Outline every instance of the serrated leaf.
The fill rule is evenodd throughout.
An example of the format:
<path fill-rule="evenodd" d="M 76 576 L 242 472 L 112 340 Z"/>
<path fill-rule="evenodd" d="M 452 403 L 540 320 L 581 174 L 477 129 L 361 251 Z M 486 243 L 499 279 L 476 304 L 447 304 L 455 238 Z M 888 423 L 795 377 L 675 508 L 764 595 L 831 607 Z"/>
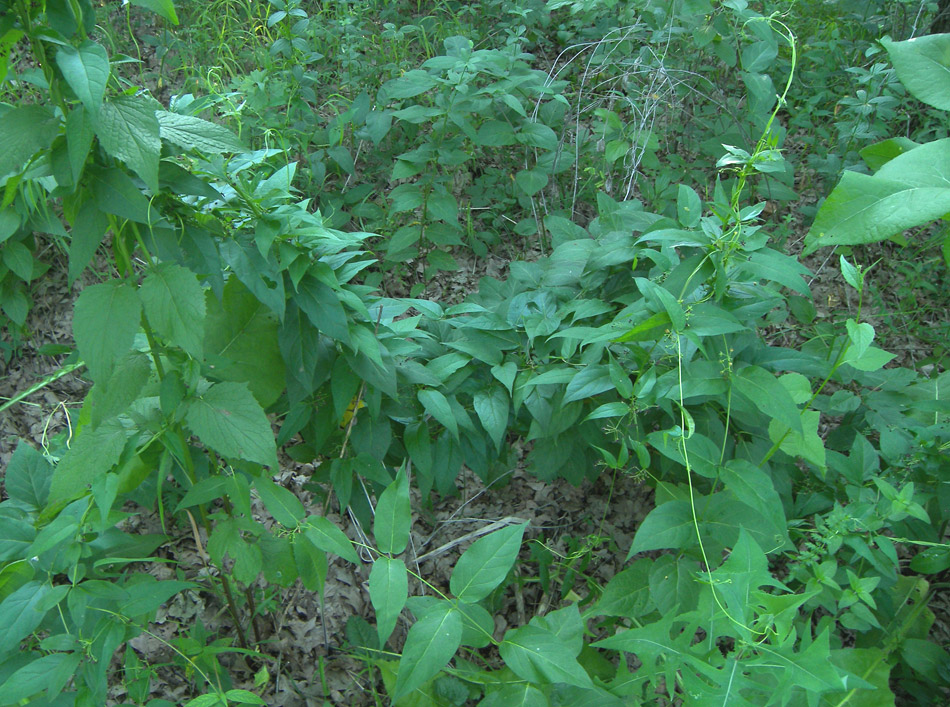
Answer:
<path fill-rule="evenodd" d="M 299 499 L 289 490 L 275 483 L 271 479 L 264 477 L 256 477 L 253 482 L 261 499 L 268 511 L 278 523 L 286 527 L 292 528 L 297 526 L 299 521 L 305 517 L 305 508 Z"/>
<path fill-rule="evenodd" d="M 274 438 L 269 421 L 260 405 L 249 391 L 246 384 L 225 382 L 213 385 L 202 394 L 186 402 L 185 421 L 190 430 L 206 445 L 224 456 L 258 463 L 276 469 L 278 465 Z"/>
<path fill-rule="evenodd" d="M 398 554 L 404 551 L 408 543 L 411 520 L 408 477 L 403 471 L 398 471 L 395 479 L 381 494 L 378 501 L 374 518 L 374 535 L 379 550 L 384 553 Z"/>
<path fill-rule="evenodd" d="M 228 152 L 242 152 L 247 151 L 235 134 L 223 126 L 196 117 L 162 110 L 155 113 L 158 123 L 160 137 L 173 143 L 185 150 L 195 150 L 208 154 L 218 154 Z"/>
<path fill-rule="evenodd" d="M 96 129 L 101 145 L 109 154 L 125 163 L 141 177 L 151 191 L 156 194 L 159 190 L 158 175 L 158 168 L 161 145 L 159 134 L 159 125 L 153 105 L 149 100 L 139 97 L 121 95 L 105 102 L 101 107 Z"/>
<path fill-rule="evenodd" d="M 183 267 L 173 263 L 161 263 L 148 271 L 140 290 L 140 297 L 148 320 L 152 327 L 172 344 L 180 347 L 196 358 L 201 358 L 203 350 L 205 307 L 204 293 L 194 273 Z"/>
<path fill-rule="evenodd" d="M 506 434 L 509 415 L 509 399 L 503 388 L 493 384 L 488 390 L 479 390 L 474 396 L 474 407 L 480 421 L 494 443 L 496 450 L 500 450 Z"/>
<path fill-rule="evenodd" d="M 86 430 L 76 439 L 55 468 L 51 484 L 50 500 L 68 500 L 79 495 L 89 486 L 118 463 L 128 438 L 133 432 L 114 419 L 106 422 L 94 430 Z"/>
<path fill-rule="evenodd" d="M 134 287 L 118 279 L 85 288 L 77 299 L 74 309 L 73 332 L 79 352 L 86 364 L 93 379 L 97 381 L 107 380 L 119 358 L 131 348 L 135 335 L 139 331 L 141 306 Z"/>
<path fill-rule="evenodd" d="M 355 564 L 359 564 L 359 558 L 351 542 L 342 531 L 329 520 L 322 516 L 311 516 L 307 518 L 304 533 L 309 540 L 318 548 L 326 552 L 330 552 Z"/>
<path fill-rule="evenodd" d="M 392 698 L 397 701 L 417 688 L 441 671 L 453 656 L 460 645 L 462 632 L 462 621 L 460 613 L 447 602 L 441 602 L 439 607 L 427 613 L 410 628 L 400 661 L 396 684 Z"/>
<path fill-rule="evenodd" d="M 285 368 L 278 341 L 278 321 L 272 310 L 254 296 L 238 278 L 228 278 L 221 302 L 209 291 L 206 295 L 205 337 L 203 347 L 206 362 L 214 366 L 213 377 L 220 380 L 247 383 L 251 391 L 265 409 L 275 402 L 285 388 Z"/>
<path fill-rule="evenodd" d="M 45 505 L 48 494 L 53 472 L 53 468 L 43 455 L 24 441 L 20 441 L 8 463 L 5 473 L 4 480 L 5 487 L 8 497 L 38 509 Z"/>
<path fill-rule="evenodd" d="M 60 46 L 56 54 L 56 61 L 67 83 L 86 108 L 94 115 L 98 114 L 104 98 L 106 86 L 110 75 L 110 66 L 107 52 L 100 44 L 86 39 L 77 49 L 69 45 Z"/>
<path fill-rule="evenodd" d="M 527 524 L 524 523 L 503 528 L 478 540 L 462 554 L 453 571 L 450 580 L 450 589 L 455 596 L 464 601 L 474 603 L 486 597 L 504 580 L 517 558 L 521 543 Z"/>
<path fill-rule="evenodd" d="M 48 108 L 35 105 L 14 108 L 3 113 L 0 123 L 0 181 L 11 173 L 19 171 L 27 161 L 38 151 L 48 147 L 56 136 L 60 125 L 60 120 Z"/>
<path fill-rule="evenodd" d="M 99 210 L 93 199 L 84 202 L 72 224 L 69 242 L 69 255 L 68 276 L 70 285 L 76 280 L 92 259 L 108 230 L 108 220 L 105 214 Z"/>
<path fill-rule="evenodd" d="M 369 594 L 376 614 L 379 645 L 383 647 L 391 634 L 408 597 L 408 577 L 406 567 L 402 560 L 381 556 L 374 562 L 369 579 Z"/>

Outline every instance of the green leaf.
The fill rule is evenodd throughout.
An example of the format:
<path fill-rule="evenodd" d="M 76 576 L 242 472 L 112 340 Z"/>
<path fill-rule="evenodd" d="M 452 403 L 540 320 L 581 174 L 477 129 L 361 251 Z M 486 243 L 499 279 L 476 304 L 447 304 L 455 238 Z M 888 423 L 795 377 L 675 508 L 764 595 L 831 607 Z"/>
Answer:
<path fill-rule="evenodd" d="M 637 619 L 651 609 L 652 603 L 650 598 L 649 575 L 654 561 L 647 558 L 641 558 L 611 578 L 604 589 L 603 593 L 593 608 L 595 615 L 623 617 Z"/>
<path fill-rule="evenodd" d="M 194 273 L 183 267 L 173 263 L 161 263 L 149 270 L 143 281 L 140 291 L 140 297 L 148 320 L 152 327 L 173 345 L 180 347 L 196 358 L 201 358 L 203 349 L 205 308 L 204 293 Z"/>
<path fill-rule="evenodd" d="M 374 535 L 379 551 L 385 553 L 398 554 L 404 551 L 408 543 L 411 520 L 408 475 L 402 471 L 398 471 L 395 479 L 383 492 L 379 497 L 374 518 Z"/>
<path fill-rule="evenodd" d="M 90 40 L 85 40 L 78 49 L 68 45 L 60 46 L 56 54 L 56 62 L 68 84 L 79 99 L 92 115 L 97 115 L 103 102 L 106 87 L 110 74 L 110 67 L 108 54 L 102 46 Z"/>
<path fill-rule="evenodd" d="M 328 563 L 325 551 L 315 546 L 311 540 L 303 535 L 295 534 L 292 538 L 292 547 L 294 559 L 301 582 L 307 590 L 313 592 L 322 591 L 328 572 Z"/>
<path fill-rule="evenodd" d="M 777 420 L 801 435 L 803 431 L 800 411 L 788 391 L 773 374 L 758 366 L 746 366 L 731 378 L 735 391 L 739 393 L 769 418 Z"/>
<path fill-rule="evenodd" d="M 638 529 L 625 561 L 640 552 L 651 550 L 671 548 L 684 548 L 692 545 L 695 539 L 695 532 L 692 512 L 688 501 L 674 500 L 666 502 L 650 511 Z"/>
<path fill-rule="evenodd" d="M 274 403 L 285 388 L 285 368 L 278 341 L 278 320 L 272 310 L 254 296 L 237 277 L 228 278 L 220 303 L 209 290 L 206 294 L 205 336 L 203 347 L 206 362 L 214 366 L 213 376 L 220 380 L 247 383 L 250 390 L 265 409 Z"/>
<path fill-rule="evenodd" d="M 686 324 L 686 316 L 681 305 L 673 295 L 663 287 L 645 278 L 635 277 L 635 282 L 639 290 L 650 303 L 657 314 L 663 312 L 667 314 L 673 330 L 677 332 L 682 332 Z"/>
<path fill-rule="evenodd" d="M 477 602 L 489 595 L 505 578 L 516 561 L 527 523 L 505 527 L 478 540 L 462 554 L 453 571 L 450 580 L 450 589 L 457 598 L 467 602 Z"/>
<path fill-rule="evenodd" d="M 374 562 L 369 579 L 369 594 L 376 614 L 379 645 L 383 647 L 391 634 L 408 597 L 408 577 L 406 567 L 402 560 L 381 556 Z"/>
<path fill-rule="evenodd" d="M 141 352 L 133 350 L 125 354 L 118 362 L 108 381 L 97 384 L 95 398 L 88 398 L 91 404 L 91 421 L 94 426 L 98 426 L 105 420 L 125 412 L 136 399 L 148 380 L 151 369 L 151 364 L 147 356 Z"/>
<path fill-rule="evenodd" d="M 499 647 L 499 652 L 506 665 L 521 678 L 535 684 L 564 683 L 586 688 L 594 687 L 590 677 L 577 661 L 571 649 L 554 632 L 532 625 L 528 625 L 508 632 Z"/>
<path fill-rule="evenodd" d="M 173 0 L 131 0 L 131 5 L 142 7 L 148 9 L 162 17 L 175 25 L 179 24 L 175 11 Z"/>
<path fill-rule="evenodd" d="M 950 568 L 950 547 L 944 546 L 930 547 L 919 553 L 911 559 L 910 568 L 915 572 L 927 574 L 935 574 Z"/>
<path fill-rule="evenodd" d="M 678 188 L 677 205 L 677 218 L 681 225 L 686 228 L 694 228 L 699 225 L 702 215 L 702 203 L 697 193 L 691 188 L 684 184 L 680 184 Z"/>
<path fill-rule="evenodd" d="M 456 420 L 451 407 L 446 397 L 439 391 L 432 389 L 422 389 L 417 393 L 417 397 L 427 412 L 445 427 L 457 441 L 459 437 L 458 430 L 458 424 Z"/>
<path fill-rule="evenodd" d="M 192 116 L 160 110 L 155 113 L 158 123 L 160 137 L 177 145 L 185 150 L 195 150 L 208 154 L 216 154 L 228 152 L 243 152 L 247 150 L 232 132 L 223 126 Z"/>
<path fill-rule="evenodd" d="M 270 424 L 263 410 L 244 384 L 226 382 L 212 385 L 204 393 L 186 402 L 185 421 L 191 431 L 208 447 L 227 457 L 255 462 L 276 469 L 278 465 L 274 440 Z"/>
<path fill-rule="evenodd" d="M 309 273 L 300 282 L 296 299 L 297 304 L 306 314 L 311 323 L 326 335 L 347 344 L 350 340 L 348 318 L 340 300 L 340 296 L 330 287 Z"/>
<path fill-rule="evenodd" d="M 898 77 L 912 95 L 920 101 L 945 111 L 950 110 L 950 34 L 934 34 L 897 42 L 885 38 L 880 41 L 888 52 Z"/>
<path fill-rule="evenodd" d="M 318 548 L 326 552 L 330 552 L 355 564 L 359 564 L 359 558 L 351 542 L 342 531 L 329 520 L 322 516 L 309 516 L 306 521 L 304 532 L 307 538 Z"/>
<path fill-rule="evenodd" d="M 224 693 L 227 700 L 241 704 L 262 705 L 268 704 L 260 697 L 254 693 L 243 689 L 231 689 Z"/>
<path fill-rule="evenodd" d="M 440 672 L 451 659 L 460 645 L 462 632 L 462 615 L 447 602 L 441 602 L 439 606 L 426 614 L 410 628 L 400 661 L 396 684 L 392 697 L 396 702 Z"/>
<path fill-rule="evenodd" d="M 51 588 L 49 584 L 37 581 L 30 581 L 12 593 L 0 602 L 0 623 L 3 627 L 0 637 L 0 655 L 5 655 L 17 648 L 21 640 L 32 633 L 44 619 L 46 612 L 37 610 L 37 606 L 44 602 L 50 592 Z"/>
<path fill-rule="evenodd" d="M 877 175 L 872 176 L 846 171 L 841 180 L 823 204 L 806 239 L 805 255 L 827 245 L 856 245 L 882 241 L 907 229 L 931 222 L 950 212 L 950 185 L 943 186 L 923 185 L 908 181 L 888 178 L 882 172 L 896 165 L 904 176 L 913 171 L 932 171 L 934 164 L 940 164 L 941 157 L 950 145 L 949 138 L 914 149 L 888 162 Z M 926 149 L 939 143 L 947 143 L 940 149 Z"/>
<path fill-rule="evenodd" d="M 562 404 L 593 397 L 608 390 L 615 388 L 610 376 L 608 367 L 601 364 L 593 364 L 581 368 L 571 379 L 566 388 Z"/>
<path fill-rule="evenodd" d="M 491 385 L 488 390 L 482 389 L 475 393 L 473 402 L 476 413 L 483 426 L 495 444 L 496 450 L 500 450 L 506 434 L 509 415 L 509 398 L 504 389 L 497 385 Z"/>
<path fill-rule="evenodd" d="M 141 307 L 133 285 L 119 280 L 113 280 L 85 288 L 77 299 L 74 309 L 73 332 L 79 352 L 86 364 L 93 379 L 97 381 L 106 381 L 111 374 L 117 360 L 131 348 L 135 335 L 139 331 Z"/>
<path fill-rule="evenodd" d="M 101 107 L 96 129 L 101 145 L 109 154 L 125 163 L 141 177 L 149 189 L 154 193 L 159 192 L 158 177 L 158 168 L 161 145 L 158 120 L 152 103 L 146 98 L 122 95 L 105 102 Z"/>
<path fill-rule="evenodd" d="M 6 243 L 0 252 L 2 263 L 12 272 L 25 282 L 30 282 L 33 278 L 33 266 L 34 260 L 31 251 L 20 241 L 11 240 Z"/>
<path fill-rule="evenodd" d="M 80 653 L 53 653 L 39 658 L 18 669 L 4 682 L 0 686 L 0 705 L 15 705 L 50 688 L 51 676 L 64 669 L 75 668 L 79 663 L 82 657 Z"/>
<path fill-rule="evenodd" d="M 128 175 L 120 168 L 103 169 L 90 165 L 87 169 L 91 184 L 95 203 L 100 211 L 143 224 L 155 224 L 161 220 L 161 215 L 151 205 L 149 201 Z"/>
<path fill-rule="evenodd" d="M 542 190 L 547 184 L 549 178 L 547 172 L 541 169 L 536 168 L 528 170 L 520 170 L 515 177 L 515 183 L 523 193 L 528 196 L 532 196 Z"/>
<path fill-rule="evenodd" d="M 261 499 L 268 511 L 278 523 L 289 528 L 294 528 L 306 515 L 305 508 L 299 499 L 289 490 L 275 483 L 271 479 L 264 477 L 256 477 L 253 482 Z"/>
<path fill-rule="evenodd" d="M 478 703 L 478 707 L 549 707 L 550 703 L 544 693 L 528 683 L 520 682 L 515 684 L 502 684 L 499 689 L 488 692 L 483 700 Z"/>
<path fill-rule="evenodd" d="M 81 494 L 84 490 L 118 463 L 127 440 L 133 431 L 125 427 L 117 420 L 113 419 L 106 422 L 94 430 L 84 430 L 73 443 L 54 470 L 50 491 L 50 501 L 69 500 Z"/>
<path fill-rule="evenodd" d="M 53 468 L 43 455 L 24 441 L 20 441 L 8 463 L 5 472 L 4 481 L 6 492 L 9 498 L 39 509 L 45 505 L 48 494 L 53 472 Z"/>
<path fill-rule="evenodd" d="M 84 202 L 72 224 L 69 243 L 69 255 L 68 276 L 70 285 L 76 280 L 92 259 L 108 230 L 108 220 L 105 214 L 99 210 L 94 201 L 90 199 Z"/>
<path fill-rule="evenodd" d="M 3 113 L 0 122 L 0 184 L 12 173 L 19 172 L 27 161 L 39 151 L 50 146 L 58 131 L 61 122 L 48 108 L 35 105 L 14 108 Z"/>
<path fill-rule="evenodd" d="M 802 432 L 792 430 L 784 423 L 777 419 L 772 419 L 769 424 L 769 438 L 774 443 L 781 441 L 780 449 L 793 457 L 801 457 L 824 471 L 826 464 L 826 455 L 823 441 L 818 433 L 818 428 L 820 420 L 820 412 L 807 410 L 801 413 L 801 422 Z"/>

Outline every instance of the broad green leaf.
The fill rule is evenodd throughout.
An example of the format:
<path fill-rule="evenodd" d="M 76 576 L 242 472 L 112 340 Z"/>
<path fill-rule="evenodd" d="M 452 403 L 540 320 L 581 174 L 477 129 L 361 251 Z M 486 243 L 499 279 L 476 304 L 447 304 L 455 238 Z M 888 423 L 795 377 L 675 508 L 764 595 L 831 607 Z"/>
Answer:
<path fill-rule="evenodd" d="M 550 631 L 533 625 L 528 625 L 508 632 L 499 647 L 499 652 L 506 665 L 521 678 L 535 684 L 564 683 L 581 687 L 594 687 L 590 677 L 577 661 L 573 652 L 557 635 Z"/>
<path fill-rule="evenodd" d="M 0 184 L 12 173 L 20 171 L 24 165 L 34 154 L 43 149 L 49 147 L 58 132 L 60 121 L 50 109 L 36 105 L 28 105 L 15 108 L 4 113 L 0 122 Z"/>
<path fill-rule="evenodd" d="M 97 43 L 86 39 L 77 49 L 69 45 L 60 46 L 56 54 L 56 62 L 68 84 L 85 107 L 94 115 L 98 114 L 103 101 L 110 73 L 109 57 L 105 49 Z"/>
<path fill-rule="evenodd" d="M 520 682 L 519 683 L 502 685 L 499 689 L 488 692 L 483 700 L 478 703 L 478 707 L 549 707 L 550 703 L 544 693 L 528 683 Z"/>
<path fill-rule="evenodd" d="M 769 418 L 777 420 L 799 434 L 803 431 L 800 411 L 788 391 L 773 374 L 758 366 L 746 366 L 731 378 L 734 390 L 744 397 Z"/>
<path fill-rule="evenodd" d="M 915 572 L 927 574 L 935 574 L 950 568 L 950 547 L 944 546 L 927 548 L 913 557 L 910 564 L 910 568 Z"/>
<path fill-rule="evenodd" d="M 781 680 L 776 688 L 777 694 L 783 694 L 794 686 L 809 692 L 818 694 L 834 690 L 839 690 L 845 686 L 844 679 L 832 663 L 829 645 L 830 629 L 826 629 L 802 651 L 795 651 L 793 643 L 779 646 L 766 643 L 756 643 L 757 656 L 746 663 L 752 667 L 760 667 Z"/>
<path fill-rule="evenodd" d="M 599 600 L 592 610 L 595 615 L 623 617 L 637 619 L 652 609 L 652 604 L 650 596 L 649 575 L 654 561 L 647 558 L 642 558 L 612 577 L 608 582 Z"/>
<path fill-rule="evenodd" d="M 48 495 L 53 472 L 53 468 L 43 455 L 26 442 L 21 440 L 9 461 L 5 470 L 4 483 L 6 492 L 8 497 L 37 509 L 41 509 L 45 505 Z"/>
<path fill-rule="evenodd" d="M 682 332 L 686 324 L 686 315 L 681 305 L 669 291 L 648 279 L 636 276 L 634 279 L 639 290 L 650 303 L 656 313 L 664 312 L 668 315 L 673 331 Z"/>
<path fill-rule="evenodd" d="M 369 594 L 376 614 L 379 645 L 383 647 L 391 634 L 408 597 L 408 577 L 406 567 L 402 560 L 381 556 L 374 562 L 369 579 Z"/>
<path fill-rule="evenodd" d="M 143 281 L 140 291 L 140 296 L 146 316 L 151 326 L 171 344 L 180 347 L 196 358 L 201 358 L 203 350 L 205 307 L 204 293 L 193 272 L 174 263 L 160 263 L 149 270 Z"/>
<path fill-rule="evenodd" d="M 860 150 L 860 155 L 870 169 L 875 172 L 892 159 L 919 146 L 919 144 L 905 137 L 894 137 L 868 146 Z"/>
<path fill-rule="evenodd" d="M 945 111 L 950 110 L 950 34 L 934 34 L 898 42 L 885 38 L 880 41 L 888 52 L 898 77 L 911 94 L 920 101 Z"/>
<path fill-rule="evenodd" d="M 216 379 L 235 382 L 246 382 L 250 390 L 265 409 L 275 402 L 285 388 L 285 368 L 278 342 L 278 320 L 272 310 L 254 296 L 238 278 L 231 277 L 227 282 L 220 302 L 209 290 L 206 294 L 205 335 L 203 349 L 206 362 L 214 367 L 212 375 Z"/>
<path fill-rule="evenodd" d="M 253 482 L 264 505 L 275 520 L 283 526 L 291 528 L 296 527 L 306 514 L 303 504 L 291 491 L 275 483 L 271 479 L 264 477 L 256 477 Z"/>
<path fill-rule="evenodd" d="M 186 402 L 185 421 L 191 431 L 206 445 L 224 456 L 258 463 L 276 469 L 278 465 L 275 445 L 270 423 L 260 405 L 249 391 L 245 384 L 225 382 L 212 385 L 205 392 Z"/>
<path fill-rule="evenodd" d="M 32 524 L 26 521 L 0 515 L 0 563 L 4 563 L 10 560 L 27 557 L 26 552 L 34 542 L 37 534 Z"/>
<path fill-rule="evenodd" d="M 77 667 L 82 657 L 80 653 L 52 653 L 37 659 L 17 670 L 5 681 L 0 686 L 0 705 L 16 705 L 32 696 L 37 695 L 51 687 L 51 677 L 64 668 L 68 670 L 69 674 Z"/>
<path fill-rule="evenodd" d="M 610 376 L 608 367 L 601 364 L 593 364 L 582 367 L 571 379 L 566 388 L 562 404 L 593 397 L 601 393 L 615 388 Z"/>
<path fill-rule="evenodd" d="M 411 98 L 423 93 L 437 85 L 437 81 L 424 70 L 413 69 L 399 77 L 386 82 L 380 90 L 379 99 L 380 104 L 395 100 Z"/>
<path fill-rule="evenodd" d="M 46 612 L 37 611 L 37 606 L 44 602 L 51 590 L 51 585 L 38 581 L 30 581 L 12 593 L 0 602 L 0 623 L 3 627 L 0 637 L 0 655 L 5 655 L 16 648 L 22 640 L 33 632 L 43 620 Z"/>
<path fill-rule="evenodd" d="M 342 531 L 329 520 L 322 516 L 309 516 L 305 523 L 304 534 L 318 548 L 326 552 L 330 552 L 355 564 L 359 564 L 359 558 L 351 542 Z"/>
<path fill-rule="evenodd" d="M 695 540 L 695 530 L 691 508 L 687 501 L 675 500 L 664 503 L 651 510 L 638 529 L 626 558 L 628 560 L 637 553 L 650 550 L 673 548 L 680 549 L 691 546 Z"/>
<path fill-rule="evenodd" d="M 515 177 L 515 182 L 521 191 L 528 196 L 533 196 L 547 186 L 548 180 L 548 174 L 544 170 L 537 168 L 526 170 L 520 170 Z"/>
<path fill-rule="evenodd" d="M 98 426 L 105 420 L 125 412 L 138 397 L 142 389 L 147 382 L 151 371 L 151 364 L 147 356 L 141 352 L 132 350 L 119 360 L 108 381 L 98 383 L 95 388 L 95 397 L 88 398 L 91 404 L 91 421 L 94 426 Z"/>
<path fill-rule="evenodd" d="M 229 689 L 224 695 L 227 700 L 241 704 L 262 705 L 268 704 L 258 695 L 248 690 L 242 689 Z"/>
<path fill-rule="evenodd" d="M 119 280 L 112 280 L 105 283 L 89 286 L 82 291 L 75 304 L 73 320 L 73 332 L 79 352 L 86 364 L 93 379 L 97 381 L 107 380 L 119 358 L 131 348 L 135 335 L 139 330 L 141 307 L 133 285 Z"/>
<path fill-rule="evenodd" d="M 295 534 L 292 538 L 292 547 L 294 559 L 301 582 L 307 590 L 313 592 L 322 591 L 328 571 L 328 563 L 325 551 L 315 546 L 313 542 L 305 536 L 300 534 Z"/>
<path fill-rule="evenodd" d="M 882 241 L 907 229 L 925 224 L 942 217 L 950 211 L 950 186 L 921 186 L 876 175 L 872 177 L 847 170 L 841 180 L 820 208 L 814 223 L 806 238 L 805 256 L 821 247 L 832 245 L 856 245 Z M 925 170 L 931 169 L 936 155 L 924 151 L 925 145 L 892 160 L 882 170 L 904 160 L 900 165 L 902 171 Z"/>
<path fill-rule="evenodd" d="M 458 425 L 451 407 L 447 399 L 444 394 L 434 389 L 422 389 L 417 393 L 417 397 L 427 412 L 447 429 L 456 440 L 459 436 L 458 429 Z"/>
<path fill-rule="evenodd" d="M 504 580 L 517 558 L 527 523 L 505 527 L 478 540 L 462 554 L 453 571 L 450 580 L 450 589 L 457 598 L 467 602 L 476 602 L 486 597 Z"/>
<path fill-rule="evenodd" d="M 142 7 L 150 10 L 175 25 L 179 24 L 175 11 L 173 0 L 131 0 L 131 5 Z"/>
<path fill-rule="evenodd" d="M 818 411 L 806 410 L 801 413 L 801 432 L 790 429 L 786 424 L 777 419 L 772 419 L 769 424 L 769 438 L 774 444 L 781 440 L 780 449 L 793 457 L 800 457 L 813 464 L 823 471 L 826 466 L 826 455 L 823 441 L 818 433 L 820 415 Z"/>
<path fill-rule="evenodd" d="M 70 285 L 76 280 L 92 259 L 95 253 L 105 236 L 108 229 L 108 220 L 105 214 L 97 207 L 93 199 L 84 202 L 72 224 L 69 243 L 69 257 L 68 276 Z"/>
<path fill-rule="evenodd" d="M 823 700 L 824 704 L 846 704 L 855 707 L 896 707 L 895 696 L 891 691 L 889 681 L 891 666 L 886 652 L 880 648 L 861 648 L 849 647 L 831 651 L 833 663 L 840 669 L 845 670 L 869 685 L 865 687 L 859 683 L 854 687 L 854 680 L 849 679 L 846 688 L 839 692 L 832 692 L 825 695 Z"/>
<path fill-rule="evenodd" d="M 324 334 L 343 343 L 349 343 L 349 325 L 346 313 L 341 303 L 340 296 L 330 287 L 309 273 L 299 282 L 296 300 L 297 304 L 306 314 L 311 323 Z"/>
<path fill-rule="evenodd" d="M 408 476 L 404 471 L 398 471 L 395 479 L 383 492 L 379 497 L 374 518 L 374 535 L 380 552 L 394 554 L 398 554 L 404 551 L 408 543 L 411 519 Z"/>
<path fill-rule="evenodd" d="M 33 278 L 33 268 L 34 260 L 31 251 L 21 241 L 11 240 L 6 243 L 0 253 L 0 260 L 8 269 L 25 282 L 30 282 Z"/>
<path fill-rule="evenodd" d="M 396 684 L 392 697 L 396 701 L 407 695 L 441 671 L 454 655 L 460 645 L 462 630 L 462 621 L 460 613 L 447 602 L 442 602 L 438 608 L 429 612 L 412 626 L 409 630 L 400 661 Z"/>
<path fill-rule="evenodd" d="M 101 107 L 96 129 L 101 145 L 109 154 L 125 163 L 141 177 L 149 189 L 154 193 L 159 192 L 158 177 L 158 167 L 161 148 L 161 141 L 159 137 L 159 125 L 152 102 L 144 98 L 122 95 L 105 102 Z"/>
<path fill-rule="evenodd" d="M 768 571 L 768 560 L 765 554 L 745 529 L 740 529 L 738 540 L 732 549 L 729 556 L 710 576 L 718 595 L 725 605 L 731 617 L 740 623 L 737 627 L 750 641 L 753 637 L 752 632 L 746 628 L 753 616 L 754 606 L 753 591 L 763 586 L 780 586 Z"/>
<path fill-rule="evenodd" d="M 69 500 L 81 494 L 84 490 L 118 463 L 127 440 L 134 431 L 125 427 L 117 420 L 113 419 L 106 422 L 94 430 L 87 429 L 75 439 L 54 470 L 50 491 L 50 500 Z"/>
<path fill-rule="evenodd" d="M 681 225 L 687 228 L 694 228 L 699 225 L 702 215 L 702 203 L 697 193 L 691 188 L 684 184 L 680 184 L 678 188 L 677 205 L 677 218 Z"/>
<path fill-rule="evenodd" d="M 215 154 L 229 152 L 243 152 L 247 150 L 232 132 L 223 126 L 192 116 L 160 110 L 155 113 L 158 122 L 160 137 L 177 145 L 185 150 L 195 150 L 208 154 Z"/>
<path fill-rule="evenodd" d="M 494 443 L 496 450 L 500 450 L 506 434 L 509 415 L 509 399 L 503 388 L 497 385 L 492 385 L 487 390 L 483 389 L 475 393 L 473 402 L 475 411 L 480 421 Z"/>
<path fill-rule="evenodd" d="M 84 167 L 91 149 L 93 139 L 95 135 L 91 113 L 81 105 L 76 105 L 70 110 L 66 118 L 66 132 L 67 150 L 73 182 L 78 183 L 82 174 Z"/>
<path fill-rule="evenodd" d="M 148 199 L 125 172 L 119 167 L 105 169 L 90 165 L 87 169 L 96 206 L 104 213 L 111 214 L 142 224 L 157 224 L 161 219 L 160 213 L 151 206 Z"/>
<path fill-rule="evenodd" d="M 172 580 L 158 581 L 141 582 L 135 585 L 131 599 L 117 608 L 126 616 L 130 618 L 152 614 L 172 597 L 185 590 L 196 588 L 197 585 L 192 582 Z"/>

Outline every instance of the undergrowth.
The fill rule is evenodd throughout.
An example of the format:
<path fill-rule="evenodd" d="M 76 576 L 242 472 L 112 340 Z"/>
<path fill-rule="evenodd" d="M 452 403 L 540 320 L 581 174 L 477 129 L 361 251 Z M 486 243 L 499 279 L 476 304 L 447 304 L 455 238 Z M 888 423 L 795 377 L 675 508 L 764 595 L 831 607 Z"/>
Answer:
<path fill-rule="evenodd" d="M 170 705 L 154 688 L 160 670 L 177 669 L 190 688 L 186 705 L 269 704 L 282 673 L 266 634 L 293 586 L 323 601 L 330 575 L 344 564 L 364 580 L 373 618 L 351 617 L 343 649 L 366 668 L 366 699 L 401 705 L 829 705 L 944 704 L 950 682 L 950 655 L 932 639 L 934 598 L 949 576 L 948 377 L 944 367 L 947 234 L 905 235 L 950 213 L 947 185 L 950 35 L 922 36 L 935 3 L 749 3 L 744 0 L 340 2 L 134 0 L 120 9 L 80 0 L 2 1 L 0 5 L 0 306 L 8 365 L 25 341 L 33 288 L 54 256 L 66 260 L 69 283 L 88 278 L 73 311 L 74 345 L 57 374 L 1 404 L 4 413 L 58 376 L 80 372 L 93 386 L 65 432 L 38 449 L 21 439 L 3 473 L 0 543 L 0 705 Z M 595 534 L 572 542 L 563 558 L 540 550 L 545 534 L 517 516 L 497 520 L 458 556 L 446 586 L 421 572 L 411 530 L 436 496 L 451 497 L 463 472 L 496 485 L 518 465 L 539 481 L 602 482 L 612 497 L 649 486 L 655 503 L 628 548 Z M 801 191 L 825 195 L 802 245 L 838 267 L 832 284 L 851 304 L 838 318 L 818 319 L 803 258 L 787 253 Z M 232 627 L 161 636 L 151 623 L 161 608 L 202 596 L 220 601 Z M 435 301 L 431 285 L 468 262 L 516 250 L 505 280 L 483 277 L 461 304 Z M 502 631 L 495 624 L 520 580 L 539 584 L 547 608 Z M 896 330 L 933 346 L 915 368 L 898 366 L 886 348 Z M 291 463 L 313 465 L 310 502 L 278 482 Z M 192 542 L 201 564 L 159 571 L 167 547 Z M 167 646 L 171 664 L 151 665 L 129 642 L 143 634 Z M 601 583 L 587 569 L 599 547 L 611 549 L 621 569 Z M 156 514 L 155 533 L 135 532 L 135 519 Z M 228 670 L 228 656 L 243 655 L 248 670 Z M 886 299 L 900 314 L 868 313 Z"/>

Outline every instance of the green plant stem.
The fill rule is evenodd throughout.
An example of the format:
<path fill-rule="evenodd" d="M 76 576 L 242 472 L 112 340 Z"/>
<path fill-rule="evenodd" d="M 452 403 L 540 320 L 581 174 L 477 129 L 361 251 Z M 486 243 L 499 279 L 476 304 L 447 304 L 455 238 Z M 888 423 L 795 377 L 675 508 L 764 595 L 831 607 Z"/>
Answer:
<path fill-rule="evenodd" d="M 39 382 L 35 384 L 26 390 L 17 394 L 0 405 L 0 412 L 22 401 L 34 393 L 44 388 L 50 384 L 80 368 L 86 365 L 82 360 L 77 362 L 65 365 L 55 372 L 45 377 Z"/>

